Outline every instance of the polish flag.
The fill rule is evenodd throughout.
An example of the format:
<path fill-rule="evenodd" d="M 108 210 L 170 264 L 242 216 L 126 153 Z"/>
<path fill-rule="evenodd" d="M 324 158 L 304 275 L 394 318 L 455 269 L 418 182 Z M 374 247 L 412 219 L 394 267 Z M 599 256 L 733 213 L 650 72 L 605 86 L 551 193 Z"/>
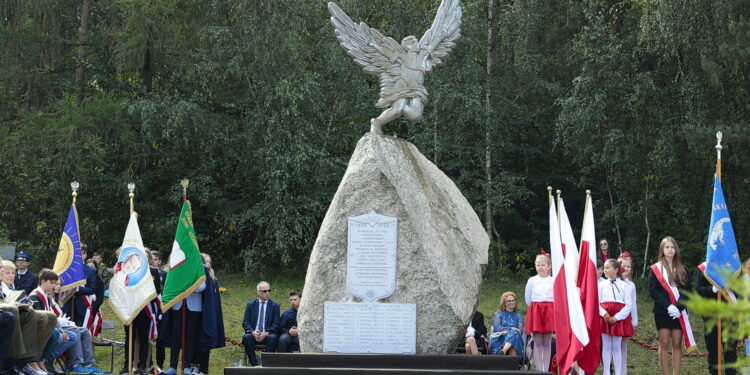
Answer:
<path fill-rule="evenodd" d="M 593 374 L 600 364 L 601 340 L 601 331 L 599 311 L 597 267 L 596 266 L 597 261 L 595 228 L 592 201 L 589 190 L 587 193 L 581 236 L 580 255 L 580 265 L 577 280 L 577 286 L 580 290 L 582 306 L 589 337 L 589 342 L 584 349 L 584 353 L 578 360 L 579 367 L 589 374 Z"/>
<path fill-rule="evenodd" d="M 568 374 L 573 364 L 583 356 L 583 349 L 589 342 L 589 338 L 579 292 L 576 282 L 578 277 L 579 259 L 578 251 L 570 223 L 567 216 L 563 200 L 559 198 L 560 233 L 562 248 L 565 258 L 563 267 L 564 271 L 566 307 L 567 318 L 569 326 L 568 346 L 564 352 L 557 351 L 558 364 L 561 374 Z"/>
<path fill-rule="evenodd" d="M 551 194 L 549 196 L 549 221 L 550 249 L 552 264 L 553 287 L 556 341 L 556 354 L 554 363 L 560 364 L 569 347 L 570 325 L 568 314 L 568 302 L 566 288 L 564 263 L 565 259 L 562 248 L 556 205 Z"/>

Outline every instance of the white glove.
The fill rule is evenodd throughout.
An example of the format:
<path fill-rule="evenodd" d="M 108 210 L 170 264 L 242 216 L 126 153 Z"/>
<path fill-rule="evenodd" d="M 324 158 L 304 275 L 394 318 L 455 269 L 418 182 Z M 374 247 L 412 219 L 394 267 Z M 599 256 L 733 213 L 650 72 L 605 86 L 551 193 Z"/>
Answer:
<path fill-rule="evenodd" d="M 473 327 L 469 326 L 466 331 L 465 337 L 474 337 L 475 333 L 475 329 Z"/>
<path fill-rule="evenodd" d="M 718 288 L 717 290 L 716 286 L 712 286 L 712 292 L 715 294 L 719 293 L 718 292 Z"/>
<path fill-rule="evenodd" d="M 672 305 L 670 305 L 667 310 L 670 317 L 672 317 L 672 319 L 676 319 L 679 318 L 680 314 L 680 313 L 676 306 Z"/>

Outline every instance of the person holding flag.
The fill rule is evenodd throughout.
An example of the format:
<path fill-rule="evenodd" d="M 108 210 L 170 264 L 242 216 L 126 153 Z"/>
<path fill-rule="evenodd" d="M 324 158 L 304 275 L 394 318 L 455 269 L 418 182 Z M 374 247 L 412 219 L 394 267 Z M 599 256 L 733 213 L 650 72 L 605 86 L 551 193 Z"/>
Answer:
<path fill-rule="evenodd" d="M 663 375 L 669 375 L 669 346 L 672 345 L 672 374 L 679 374 L 682 355 L 682 346 L 681 341 L 684 337 L 685 347 L 688 352 L 694 350 L 696 346 L 686 308 L 683 303 L 687 298 L 684 291 L 691 291 L 691 285 L 688 272 L 682 262 L 678 245 L 673 237 L 667 236 L 660 243 L 657 263 L 651 265 L 648 280 L 648 292 L 654 303 L 652 310 L 659 337 L 659 361 Z"/>
<path fill-rule="evenodd" d="M 140 232 L 137 218 L 138 216 L 133 207 L 135 185 L 131 183 L 127 185 L 130 191 L 130 217 L 122 244 L 119 250 L 113 277 L 110 281 L 109 291 L 110 295 L 109 302 L 113 311 L 130 330 L 127 353 L 132 354 L 133 323 L 139 317 L 144 307 L 157 295 L 155 285 L 149 269 L 148 256 Z M 144 372 L 148 346 L 140 350 L 138 372 Z M 127 364 L 132 364 L 132 359 L 128 358 Z M 130 365 L 125 370 L 130 371 Z"/>
<path fill-rule="evenodd" d="M 65 292 L 76 288 L 85 284 L 84 263 L 81 251 L 81 246 L 78 217 L 76 205 L 78 182 L 72 182 L 71 185 L 73 189 L 73 199 L 62 235 L 54 264 L 53 271 L 59 276 L 62 287 L 61 292 Z"/>
<path fill-rule="evenodd" d="M 559 197 L 560 193 L 558 189 L 558 210 L 555 210 L 555 204 L 551 193 L 552 188 L 548 186 L 549 202 L 550 244 L 552 263 L 553 287 L 555 306 L 556 353 L 553 361 L 557 366 L 561 374 L 568 374 L 573 368 L 575 362 L 582 358 L 584 354 L 583 348 L 590 342 L 579 291 L 576 285 L 580 260 L 576 243 L 565 208 L 563 200 Z"/>
<path fill-rule="evenodd" d="M 208 331 L 214 331 L 210 327 L 216 327 L 217 321 L 212 322 L 206 327 L 202 327 L 203 319 L 213 314 L 203 314 L 203 291 L 207 288 L 206 279 L 207 270 L 203 264 L 193 223 L 190 203 L 186 198 L 188 181 L 183 179 L 183 203 L 177 226 L 175 237 L 168 263 L 169 269 L 162 293 L 163 326 L 167 328 L 163 332 L 163 342 L 170 345 L 170 367 L 165 371 L 166 375 L 175 375 L 180 367 L 184 374 L 200 373 L 199 366 L 191 366 L 195 363 L 199 363 L 203 357 L 195 358 Z M 183 351 L 182 366 L 178 366 L 179 352 Z"/>
<path fill-rule="evenodd" d="M 714 177 L 714 184 L 712 201 L 711 218 L 708 230 L 706 250 L 706 261 L 698 266 L 699 272 L 696 278 L 696 292 L 705 298 L 722 299 L 729 302 L 736 302 L 736 297 L 729 289 L 729 285 L 732 279 L 739 276 L 741 265 L 733 229 L 723 192 L 721 181 L 721 144 L 722 132 L 717 132 L 717 155 L 716 173 Z M 736 340 L 729 340 L 726 351 L 722 351 L 721 336 L 721 320 L 718 325 L 712 329 L 704 331 L 708 356 L 709 371 L 716 371 L 721 374 L 721 358 L 723 353 L 727 362 L 736 362 Z M 726 369 L 726 374 L 732 375 L 736 373 L 736 369 L 730 367 Z M 708 319 L 704 316 L 704 322 Z"/>

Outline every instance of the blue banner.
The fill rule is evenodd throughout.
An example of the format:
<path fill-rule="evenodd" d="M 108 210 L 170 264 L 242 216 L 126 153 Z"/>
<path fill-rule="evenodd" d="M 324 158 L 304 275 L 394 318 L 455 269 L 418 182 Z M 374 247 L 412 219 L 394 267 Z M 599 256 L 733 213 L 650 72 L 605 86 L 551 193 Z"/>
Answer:
<path fill-rule="evenodd" d="M 711 219 L 708 232 L 705 275 L 708 280 L 719 289 L 726 290 L 730 280 L 740 271 L 740 261 L 734 233 L 722 189 L 720 180 L 715 175 L 714 180 L 714 186 Z"/>
<path fill-rule="evenodd" d="M 60 277 L 62 286 L 61 292 L 69 290 L 85 284 L 85 280 L 84 265 L 81 252 L 80 237 L 77 212 L 75 204 L 72 204 L 69 213 L 61 239 L 53 269 Z"/>

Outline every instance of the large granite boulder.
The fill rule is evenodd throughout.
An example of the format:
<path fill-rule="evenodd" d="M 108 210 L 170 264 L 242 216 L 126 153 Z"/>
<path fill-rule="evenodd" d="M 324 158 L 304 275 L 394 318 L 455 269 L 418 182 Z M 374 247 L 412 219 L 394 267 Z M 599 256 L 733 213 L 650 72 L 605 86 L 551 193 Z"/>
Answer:
<path fill-rule="evenodd" d="M 347 217 L 362 215 L 374 210 L 381 214 L 398 218 L 397 283 L 395 292 L 384 303 L 415 303 L 417 311 L 417 353 L 441 354 L 453 352 L 465 329 L 478 302 L 483 270 L 487 264 L 489 239 L 475 212 L 453 182 L 411 144 L 398 138 L 367 134 L 359 141 L 340 185 L 324 219 L 310 258 L 305 283 L 304 294 L 298 317 L 302 352 L 322 352 L 323 346 L 324 302 L 360 301 L 347 293 L 346 284 L 347 240 Z"/>

